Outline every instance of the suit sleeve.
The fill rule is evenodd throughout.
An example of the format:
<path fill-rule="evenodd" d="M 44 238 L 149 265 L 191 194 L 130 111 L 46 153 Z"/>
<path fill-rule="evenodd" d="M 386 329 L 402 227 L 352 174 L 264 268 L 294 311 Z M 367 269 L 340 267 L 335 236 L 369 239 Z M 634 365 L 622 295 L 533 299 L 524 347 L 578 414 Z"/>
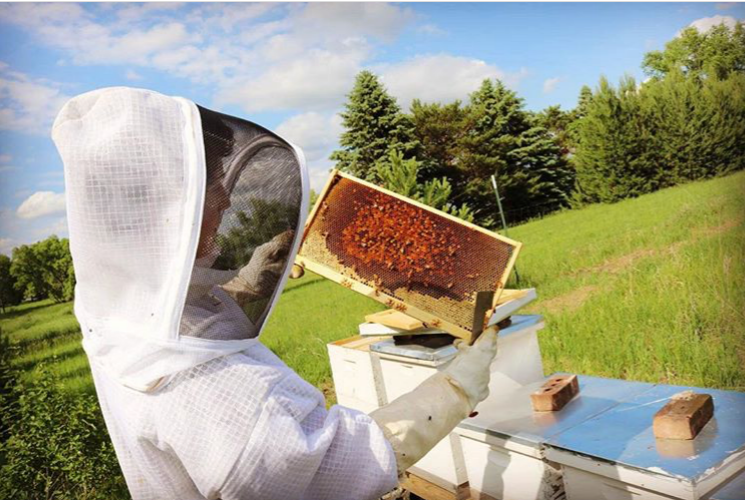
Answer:
<path fill-rule="evenodd" d="M 378 498 L 397 486 L 397 467 L 394 453 L 379 426 L 367 414 L 339 406 L 326 410 L 323 395 L 293 372 L 277 384 L 267 399 L 253 433 L 226 482 L 221 494 L 221 500 L 265 499 L 340 500 L 370 500 Z"/>

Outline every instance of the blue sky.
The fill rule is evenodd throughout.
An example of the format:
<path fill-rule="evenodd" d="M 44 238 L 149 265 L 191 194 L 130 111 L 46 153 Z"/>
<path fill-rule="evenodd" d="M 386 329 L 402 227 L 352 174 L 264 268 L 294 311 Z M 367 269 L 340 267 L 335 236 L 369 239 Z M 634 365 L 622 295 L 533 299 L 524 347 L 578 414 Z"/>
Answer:
<path fill-rule="evenodd" d="M 661 48 L 682 28 L 692 24 L 703 30 L 722 21 L 731 25 L 745 18 L 745 3 L 662 3 L 388 4 L 382 3 L 326 4 L 117 4 L 0 4 L 0 253 L 9 254 L 11 247 L 39 240 L 50 234 L 66 235 L 62 166 L 48 133 L 56 113 L 68 97 L 103 86 L 130 85 L 186 97 L 208 107 L 247 118 L 277 131 L 305 149 L 314 187 L 321 186 L 331 165 L 327 157 L 336 146 L 341 127 L 338 115 L 356 73 L 364 68 L 377 72 L 405 110 L 412 98 L 444 102 L 466 98 L 484 78 L 501 78 L 524 99 L 528 109 L 538 110 L 553 104 L 572 109 L 582 84 L 595 86 L 601 74 L 616 82 L 624 73 L 644 79 L 640 66 L 644 52 Z"/>

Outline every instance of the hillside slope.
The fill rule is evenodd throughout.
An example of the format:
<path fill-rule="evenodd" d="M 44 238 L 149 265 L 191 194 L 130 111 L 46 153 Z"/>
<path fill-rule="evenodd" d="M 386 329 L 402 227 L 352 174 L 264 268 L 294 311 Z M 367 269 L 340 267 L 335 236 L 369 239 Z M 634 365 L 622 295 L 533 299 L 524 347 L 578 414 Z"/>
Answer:
<path fill-rule="evenodd" d="M 727 177 L 684 185 L 612 205 L 593 205 L 580 210 L 568 211 L 511 229 L 509 236 L 525 243 L 517 264 L 521 287 L 537 287 L 539 298 L 527 311 L 545 315 L 547 328 L 539 334 L 546 373 L 566 371 L 612 377 L 745 390 L 745 171 Z M 329 378 L 324 344 L 354 334 L 365 313 L 383 308 L 377 303 L 317 276 L 308 276 L 297 282 L 291 282 L 261 339 L 312 382 L 320 385 Z"/>
<path fill-rule="evenodd" d="M 540 333 L 545 372 L 565 371 L 638 380 L 745 390 L 745 171 L 723 178 L 688 184 L 612 205 L 596 205 L 555 215 L 511 229 L 509 236 L 525 244 L 517 265 L 521 279 L 519 287 L 536 287 L 540 298 L 527 310 L 546 316 L 547 328 Z M 261 339 L 302 376 L 332 396 L 326 343 L 355 334 L 366 313 L 384 309 L 380 304 L 310 273 L 303 278 L 289 283 Z M 70 390 L 93 390 L 70 304 L 27 304 L 0 316 L 0 327 L 7 332 L 18 349 L 15 363 L 33 376 L 32 368 L 40 361 L 47 362 L 59 376 L 59 383 Z"/>

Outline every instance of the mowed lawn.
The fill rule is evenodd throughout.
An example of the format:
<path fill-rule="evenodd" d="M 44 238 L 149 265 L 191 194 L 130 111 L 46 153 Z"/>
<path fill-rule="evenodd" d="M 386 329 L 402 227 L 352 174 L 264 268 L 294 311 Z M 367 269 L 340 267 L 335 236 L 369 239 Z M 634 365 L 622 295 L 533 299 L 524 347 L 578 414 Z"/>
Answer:
<path fill-rule="evenodd" d="M 509 236 L 525 243 L 517 264 L 521 287 L 537 287 L 539 299 L 526 310 L 545 315 L 547 326 L 540 334 L 545 372 L 564 371 L 635 380 L 745 390 L 745 171 L 723 178 L 689 184 L 612 205 L 596 205 L 555 215 L 511 229 Z M 365 315 L 384 306 L 310 273 L 301 279 L 290 281 L 261 339 L 302 376 L 326 392 L 330 401 L 334 401 L 326 343 L 353 335 Z M 72 391 L 93 391 L 71 304 L 39 303 L 23 305 L 0 316 L 0 325 L 17 348 L 15 364 L 33 378 L 33 367 L 43 360 L 57 373 L 60 386 Z"/>

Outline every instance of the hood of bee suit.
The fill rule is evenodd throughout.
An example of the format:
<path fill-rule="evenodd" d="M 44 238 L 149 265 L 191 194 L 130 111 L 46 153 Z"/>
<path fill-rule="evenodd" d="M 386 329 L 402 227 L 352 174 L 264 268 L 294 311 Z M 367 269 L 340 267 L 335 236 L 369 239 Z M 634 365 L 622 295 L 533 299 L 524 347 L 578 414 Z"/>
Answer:
<path fill-rule="evenodd" d="M 248 121 L 211 111 L 183 98 L 166 96 L 147 90 L 118 87 L 96 90 L 70 99 L 60 111 L 51 134 L 64 164 L 70 246 L 76 275 L 75 312 L 83 332 L 83 344 L 91 363 L 128 387 L 141 391 L 152 391 L 164 386 L 170 376 L 211 360 L 242 351 L 256 341 L 285 284 L 301 240 L 309 199 L 308 176 L 302 151 L 270 131 Z"/>

